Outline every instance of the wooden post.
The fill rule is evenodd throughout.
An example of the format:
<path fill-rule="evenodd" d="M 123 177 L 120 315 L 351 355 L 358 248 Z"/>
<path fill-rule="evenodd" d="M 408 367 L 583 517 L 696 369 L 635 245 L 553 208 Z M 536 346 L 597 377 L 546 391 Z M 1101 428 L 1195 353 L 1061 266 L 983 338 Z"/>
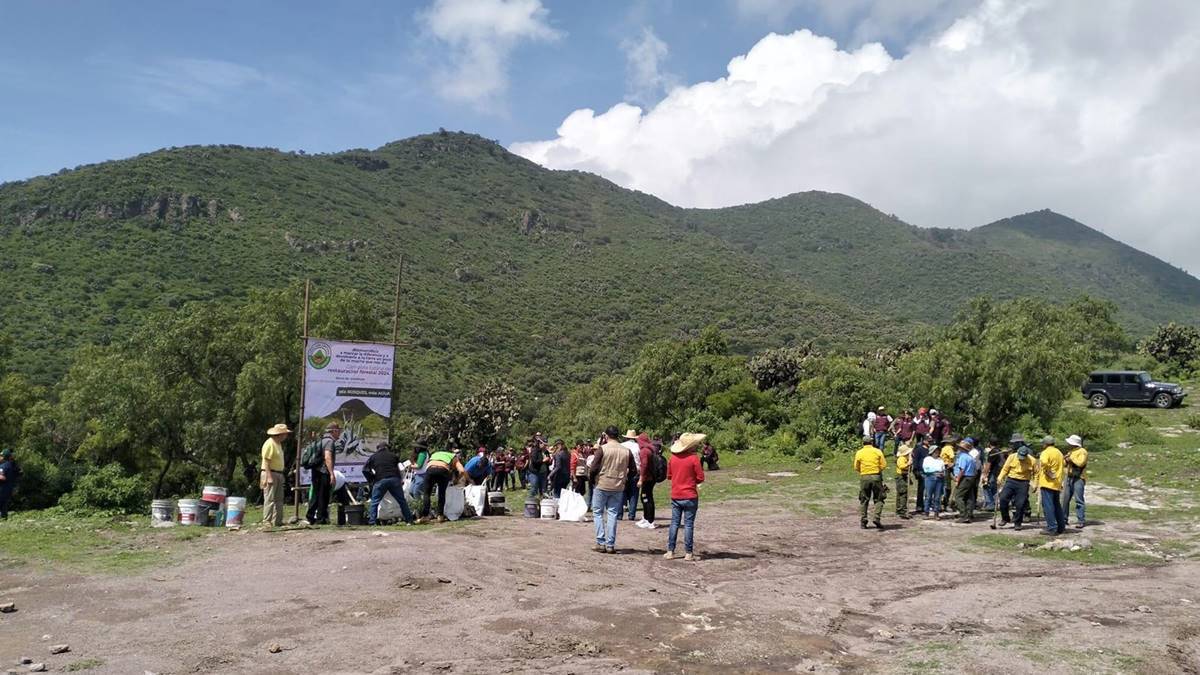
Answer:
<path fill-rule="evenodd" d="M 299 413 L 296 436 L 295 470 L 293 483 L 294 495 L 295 518 L 299 520 L 300 502 L 301 455 L 304 443 L 303 435 L 305 412 L 304 408 L 306 371 L 309 310 L 310 288 L 310 280 L 305 279 L 301 344 L 301 369 Z"/>
<path fill-rule="evenodd" d="M 400 308 L 401 291 L 405 260 L 403 253 L 400 257 L 399 268 L 395 288 L 392 340 L 393 348 L 393 386 L 395 379 L 395 360 L 396 348 L 398 341 L 398 320 Z M 393 445 L 394 417 L 394 410 L 392 410 L 388 417 L 387 436 L 387 441 L 389 446 Z M 394 408 L 394 385 L 390 408 Z"/>

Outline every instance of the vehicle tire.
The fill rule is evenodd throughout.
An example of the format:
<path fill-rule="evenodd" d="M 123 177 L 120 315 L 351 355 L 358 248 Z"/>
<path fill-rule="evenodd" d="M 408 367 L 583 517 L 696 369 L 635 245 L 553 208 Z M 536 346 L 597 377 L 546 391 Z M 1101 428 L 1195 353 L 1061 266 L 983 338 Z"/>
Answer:
<path fill-rule="evenodd" d="M 1091 407 L 1095 409 L 1103 409 L 1107 407 L 1109 403 L 1109 399 L 1107 395 L 1102 393 L 1095 393 L 1089 399 Z"/>
<path fill-rule="evenodd" d="M 1169 394 L 1164 392 L 1156 395 L 1153 400 L 1155 407 L 1162 409 L 1168 409 L 1173 407 L 1174 401 L 1173 397 Z"/>

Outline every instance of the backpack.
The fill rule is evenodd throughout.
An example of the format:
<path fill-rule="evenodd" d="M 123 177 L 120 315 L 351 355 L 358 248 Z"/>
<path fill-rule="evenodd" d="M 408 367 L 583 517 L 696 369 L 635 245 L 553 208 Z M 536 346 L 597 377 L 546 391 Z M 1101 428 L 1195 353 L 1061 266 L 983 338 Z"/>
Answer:
<path fill-rule="evenodd" d="M 654 481 L 657 483 L 665 482 L 667 478 L 667 460 L 660 452 L 652 452 L 650 457 L 651 461 L 651 467 L 653 471 Z"/>
<path fill-rule="evenodd" d="M 310 470 L 314 470 L 324 464 L 323 442 L 324 438 L 318 438 L 311 442 L 303 449 L 301 457 L 301 463 L 302 467 Z"/>

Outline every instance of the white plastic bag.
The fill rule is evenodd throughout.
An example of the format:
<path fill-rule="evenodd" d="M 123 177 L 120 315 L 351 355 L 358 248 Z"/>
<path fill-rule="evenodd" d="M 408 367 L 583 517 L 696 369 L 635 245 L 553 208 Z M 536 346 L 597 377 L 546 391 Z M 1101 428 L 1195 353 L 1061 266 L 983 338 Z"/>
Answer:
<path fill-rule="evenodd" d="M 403 513 L 398 503 L 390 492 L 385 492 L 381 500 L 378 508 L 377 519 L 383 521 L 398 521 L 403 519 Z"/>
<path fill-rule="evenodd" d="M 465 491 L 463 487 L 454 485 L 446 487 L 444 516 L 451 521 L 456 521 L 462 516 L 465 506 Z"/>
<path fill-rule="evenodd" d="M 559 520 L 573 522 L 584 522 L 588 520 L 589 510 L 588 504 L 583 496 L 569 489 L 565 489 L 561 492 L 558 502 L 558 514 Z"/>
<path fill-rule="evenodd" d="M 474 485 L 465 487 L 465 504 L 473 509 L 476 516 L 483 516 L 487 502 L 487 489 L 485 485 L 477 486 Z"/>

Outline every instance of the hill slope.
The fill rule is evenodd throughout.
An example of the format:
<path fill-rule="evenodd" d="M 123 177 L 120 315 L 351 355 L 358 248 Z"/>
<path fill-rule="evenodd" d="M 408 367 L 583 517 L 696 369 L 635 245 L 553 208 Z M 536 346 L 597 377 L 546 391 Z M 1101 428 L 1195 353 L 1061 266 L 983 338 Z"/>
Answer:
<path fill-rule="evenodd" d="M 1083 291 L 1118 301 L 1128 326 L 1140 329 L 1164 319 L 1196 321 L 1200 314 L 1200 281 L 1057 214 L 1028 214 L 969 232 L 915 228 L 842 194 L 804 193 L 749 206 L 704 211 L 680 209 L 589 174 L 546 170 L 476 136 L 440 132 L 365 150 L 313 156 L 234 146 L 183 147 L 0 186 L 0 331 L 16 339 L 15 365 L 47 383 L 61 373 L 73 345 L 122 339 L 151 312 L 194 300 L 235 299 L 257 287 L 282 287 L 310 277 L 322 288 L 351 286 L 376 296 L 381 316 L 390 313 L 392 281 L 401 254 L 408 258 L 402 321 L 409 346 L 400 360 L 401 405 L 420 410 L 462 392 L 484 376 L 501 375 L 528 393 L 542 396 L 628 363 L 643 342 L 717 323 L 730 337 L 734 349 L 744 352 L 812 338 L 827 346 L 867 348 L 909 335 L 916 323 L 945 321 L 970 296 L 1038 294 L 1062 299 Z"/>

